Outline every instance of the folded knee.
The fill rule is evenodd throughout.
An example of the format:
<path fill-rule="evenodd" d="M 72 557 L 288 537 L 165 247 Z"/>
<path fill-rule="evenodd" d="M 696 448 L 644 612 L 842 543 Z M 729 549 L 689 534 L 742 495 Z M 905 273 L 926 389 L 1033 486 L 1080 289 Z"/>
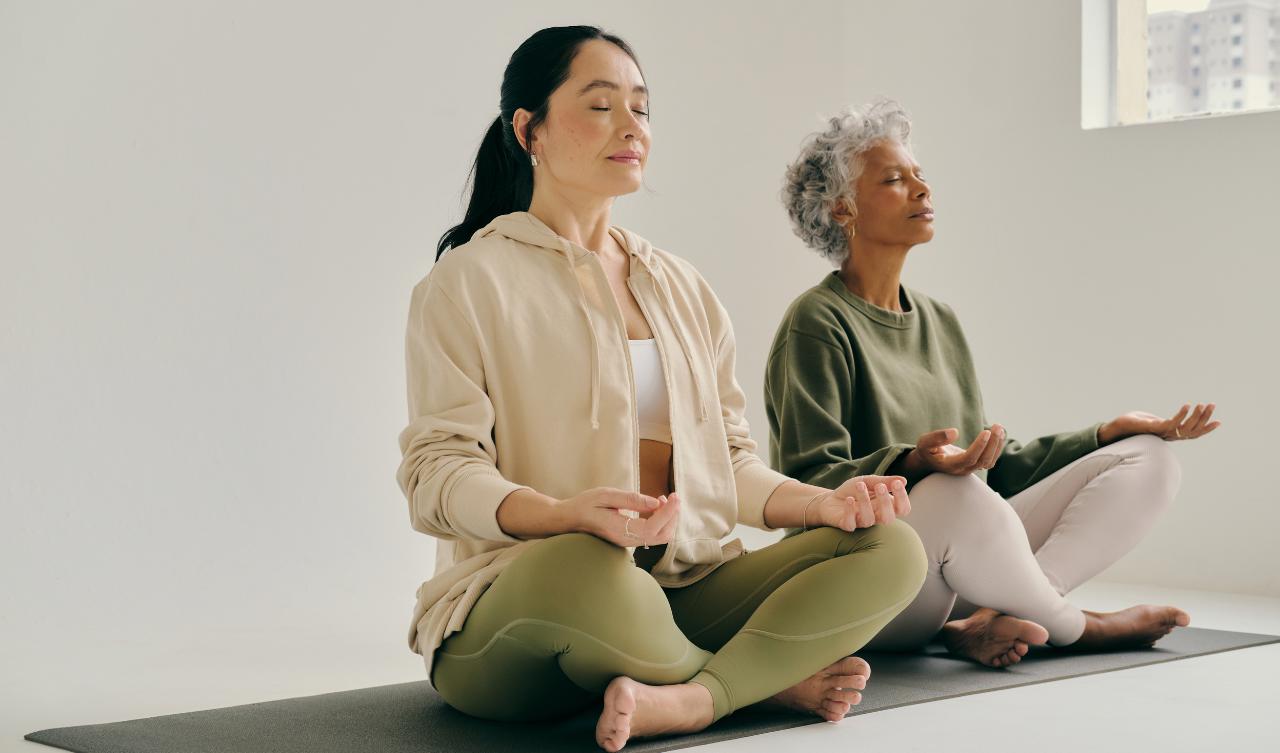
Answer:
<path fill-rule="evenodd" d="M 928 569 L 928 562 L 923 545 L 917 532 L 908 524 L 900 520 L 847 532 L 841 529 L 828 527 L 822 529 L 819 535 L 829 537 L 837 554 L 855 553 L 861 550 L 874 549 L 877 554 L 877 562 L 883 562 L 885 572 L 901 576 L 904 589 L 915 591 L 922 585 Z M 861 561 L 856 565 L 860 568 L 865 566 Z"/>
<path fill-rule="evenodd" d="M 896 520 L 890 524 L 874 526 L 879 530 L 881 546 L 893 552 L 897 569 L 906 575 L 912 591 L 918 591 L 926 576 L 928 568 L 928 561 L 922 541 L 916 531 L 904 521 Z"/>
<path fill-rule="evenodd" d="M 1169 442 L 1154 434 L 1140 434 L 1124 438 L 1106 447 L 1103 452 L 1110 450 L 1121 456 L 1121 463 L 1132 470 L 1126 472 L 1141 472 L 1143 476 L 1143 499 L 1145 503 L 1162 509 L 1170 504 L 1180 488 L 1182 477 L 1181 463 Z"/>
<path fill-rule="evenodd" d="M 1182 476 L 1181 462 L 1169 442 L 1154 434 L 1140 434 L 1120 440 L 1135 448 L 1134 453 L 1139 456 L 1143 463 L 1150 466 L 1155 474 L 1162 478 L 1172 491 L 1176 491 L 1180 484 Z"/>
<path fill-rule="evenodd" d="M 920 511 L 920 518 L 938 519 L 946 522 L 948 529 L 957 530 L 968 527 L 980 530 L 988 530 L 994 526 L 1021 526 L 1015 513 L 1007 502 L 980 478 L 972 474 L 956 475 L 941 473 L 932 473 L 913 486 L 910 495 L 913 515 Z"/>
<path fill-rule="evenodd" d="M 950 499 L 961 498 L 985 498 L 995 494 L 984 481 L 971 473 L 958 475 L 939 472 L 935 472 L 928 475 L 914 485 L 910 492 L 912 496 L 940 496 Z"/>
<path fill-rule="evenodd" d="M 626 550 L 591 534 L 574 532 L 556 535 L 537 542 L 508 567 L 530 588 L 538 588 L 541 581 L 561 589 L 569 582 L 606 580 L 627 575 L 636 569 Z"/>

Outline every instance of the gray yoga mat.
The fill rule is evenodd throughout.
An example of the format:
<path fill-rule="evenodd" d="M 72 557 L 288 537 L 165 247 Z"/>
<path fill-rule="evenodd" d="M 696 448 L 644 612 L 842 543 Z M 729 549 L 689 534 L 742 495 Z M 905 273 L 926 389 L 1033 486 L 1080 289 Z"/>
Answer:
<path fill-rule="evenodd" d="M 80 753 L 351 753 L 419 753 L 526 750 L 586 753 L 599 750 L 594 741 L 594 726 L 599 706 L 560 722 L 531 724 L 498 723 L 474 719 L 449 708 L 425 680 L 406 683 L 103 724 L 45 729 L 25 735 L 25 739 Z M 857 653 L 872 664 L 872 680 L 853 715 L 948 698 L 1280 642 L 1280 636 L 1181 627 L 1150 649 L 1074 655 L 1034 648 L 1023 661 L 1007 669 L 992 669 L 948 656 L 940 647 L 932 646 L 918 654 Z M 665 751 L 822 722 L 817 717 L 778 711 L 758 711 L 749 707 L 729 716 L 700 733 L 676 737 L 632 740 L 625 751 Z"/>

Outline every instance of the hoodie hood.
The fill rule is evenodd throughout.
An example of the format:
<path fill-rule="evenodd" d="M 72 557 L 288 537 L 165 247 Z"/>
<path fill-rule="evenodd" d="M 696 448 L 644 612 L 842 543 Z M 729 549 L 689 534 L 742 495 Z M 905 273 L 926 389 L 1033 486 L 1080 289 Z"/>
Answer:
<path fill-rule="evenodd" d="M 599 429 L 599 411 L 600 377 L 602 369 L 598 333 L 587 309 L 586 298 L 576 268 L 579 263 L 592 263 L 593 252 L 559 235 L 534 215 L 526 211 L 518 211 L 496 217 L 472 235 L 472 240 L 496 234 L 514 241 L 554 251 L 566 261 L 565 269 L 574 280 L 580 310 L 590 330 L 592 352 L 591 397 L 591 423 L 593 429 Z M 623 228 L 611 225 L 609 231 L 653 278 L 668 320 L 675 323 L 679 321 L 667 276 L 659 257 L 647 240 Z M 702 380 L 695 368 L 693 377 L 700 422 L 709 419 Z M 684 328 L 675 324 L 675 335 L 688 363 L 693 363 L 692 352 Z"/>

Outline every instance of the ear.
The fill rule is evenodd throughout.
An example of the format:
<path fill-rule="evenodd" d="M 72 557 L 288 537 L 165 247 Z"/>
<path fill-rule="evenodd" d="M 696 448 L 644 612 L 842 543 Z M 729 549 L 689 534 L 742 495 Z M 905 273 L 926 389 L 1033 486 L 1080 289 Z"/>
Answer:
<path fill-rule="evenodd" d="M 856 215 L 856 211 L 848 197 L 842 197 L 834 201 L 832 208 L 832 216 L 834 220 L 852 234 L 853 229 L 852 225 Z"/>
<path fill-rule="evenodd" d="M 516 140 L 527 153 L 532 153 L 532 135 L 530 134 L 528 139 L 525 138 L 526 131 L 528 124 L 532 117 L 532 112 L 522 108 L 517 108 L 512 117 L 512 125 Z"/>

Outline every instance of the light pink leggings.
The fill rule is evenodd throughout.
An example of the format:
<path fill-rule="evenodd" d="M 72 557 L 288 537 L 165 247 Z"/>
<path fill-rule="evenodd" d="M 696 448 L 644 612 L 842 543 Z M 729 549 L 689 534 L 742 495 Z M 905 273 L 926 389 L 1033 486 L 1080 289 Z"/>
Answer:
<path fill-rule="evenodd" d="M 928 577 L 915 600 L 867 644 L 868 649 L 907 650 L 927 644 L 947 621 L 968 616 L 980 605 L 1038 623 L 1048 630 L 1051 644 L 1064 645 L 1077 641 L 1085 628 L 1085 616 L 1063 596 L 1113 563 L 1137 545 L 1176 494 L 1181 482 L 1181 467 L 1166 441 L 1148 433 L 1129 437 L 1092 451 L 1006 501 L 978 477 L 933 473 L 912 486 L 909 494 L 913 511 L 902 519 L 914 528 L 924 544 L 929 563 Z"/>

